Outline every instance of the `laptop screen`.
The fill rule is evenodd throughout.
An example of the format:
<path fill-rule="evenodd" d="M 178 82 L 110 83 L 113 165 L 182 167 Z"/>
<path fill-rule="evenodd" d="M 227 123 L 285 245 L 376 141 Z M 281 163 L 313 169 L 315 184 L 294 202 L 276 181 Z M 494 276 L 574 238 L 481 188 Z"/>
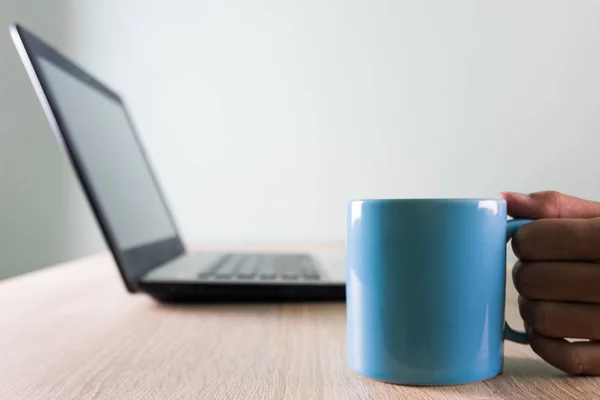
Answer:
<path fill-rule="evenodd" d="M 50 90 L 62 122 L 69 134 L 70 144 L 78 154 L 89 184 L 94 191 L 98 205 L 107 222 L 111 227 L 117 246 L 123 251 L 148 245 L 175 237 L 177 233 L 133 130 L 122 103 L 106 94 L 81 78 L 69 73 L 42 57 L 37 57 L 37 63 Z"/>

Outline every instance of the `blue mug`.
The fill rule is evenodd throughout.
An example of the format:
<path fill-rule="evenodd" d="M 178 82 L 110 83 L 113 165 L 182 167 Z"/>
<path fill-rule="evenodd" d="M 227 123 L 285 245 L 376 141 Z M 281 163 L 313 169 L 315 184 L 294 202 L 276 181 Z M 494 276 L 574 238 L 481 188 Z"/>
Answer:
<path fill-rule="evenodd" d="M 505 321 L 506 243 L 519 227 L 530 220 L 507 220 L 507 207 L 504 199 L 383 199 L 355 201 L 348 204 L 346 248 L 347 354 L 349 367 L 360 375 L 391 383 L 413 385 L 443 385 L 462 384 L 484 380 L 502 373 L 504 339 L 526 344 L 527 336 L 510 328 Z"/>

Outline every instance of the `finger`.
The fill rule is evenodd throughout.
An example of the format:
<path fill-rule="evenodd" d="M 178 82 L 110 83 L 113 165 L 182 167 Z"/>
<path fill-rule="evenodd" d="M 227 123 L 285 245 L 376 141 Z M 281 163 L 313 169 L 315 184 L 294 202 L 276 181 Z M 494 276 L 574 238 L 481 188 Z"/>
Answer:
<path fill-rule="evenodd" d="M 528 330 L 531 347 L 540 357 L 553 366 L 567 373 L 574 375 L 600 375 L 600 342 L 577 342 L 573 343 L 561 338 L 550 338 L 532 330 Z"/>
<path fill-rule="evenodd" d="M 507 202 L 507 207 L 509 215 L 516 217 L 522 217 L 539 219 L 542 218 L 587 218 L 600 217 L 600 203 L 566 195 L 555 191 L 545 191 L 529 194 L 525 194 L 513 192 L 505 192 L 500 194 Z"/>
<path fill-rule="evenodd" d="M 521 316 L 530 328 L 548 337 L 561 338 L 587 339 L 600 340 L 600 305 L 581 303 L 573 303 L 529 300 L 522 296 L 519 296 L 519 309 Z"/>
<path fill-rule="evenodd" d="M 600 218 L 593 218 L 589 219 L 547 219 L 537 220 L 523 226 L 517 231 L 512 240 L 512 248 L 519 259 L 529 261 L 595 261 L 600 260 Z"/>
<path fill-rule="evenodd" d="M 600 304 L 600 264 L 594 263 L 572 262 L 528 262 L 518 261 L 513 268 L 513 280 L 516 290 L 524 297 L 531 300 L 538 300 L 572 302 L 583 302 Z"/>

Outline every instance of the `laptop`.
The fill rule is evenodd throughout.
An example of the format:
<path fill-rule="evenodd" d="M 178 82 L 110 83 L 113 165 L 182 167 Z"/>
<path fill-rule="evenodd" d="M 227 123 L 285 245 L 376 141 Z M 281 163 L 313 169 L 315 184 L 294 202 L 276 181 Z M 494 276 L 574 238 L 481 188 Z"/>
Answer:
<path fill-rule="evenodd" d="M 143 292 L 162 302 L 263 301 L 341 301 L 345 300 L 345 272 L 343 252 L 187 252 L 140 141 L 124 102 L 118 94 L 17 23 L 9 27 L 12 38 L 54 134 L 70 160 L 117 265 L 126 288 L 130 293 Z"/>

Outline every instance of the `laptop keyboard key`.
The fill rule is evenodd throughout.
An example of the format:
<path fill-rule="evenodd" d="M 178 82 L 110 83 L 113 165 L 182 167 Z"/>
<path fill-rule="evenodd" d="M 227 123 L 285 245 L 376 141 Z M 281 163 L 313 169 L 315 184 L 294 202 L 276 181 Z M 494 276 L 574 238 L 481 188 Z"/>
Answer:
<path fill-rule="evenodd" d="M 278 263 L 281 271 L 282 279 L 290 279 L 294 280 L 299 278 L 300 272 L 300 265 L 298 262 L 299 260 L 295 257 L 284 257 L 279 258 Z"/>
<path fill-rule="evenodd" d="M 320 280 L 320 278 L 319 274 L 306 274 L 306 273 L 302 275 L 302 276 L 304 280 L 315 281 Z"/>
<path fill-rule="evenodd" d="M 200 278 L 209 278 L 214 276 L 215 274 L 223 264 L 227 262 L 231 257 L 232 256 L 228 254 L 226 255 L 225 255 L 220 258 L 206 269 L 201 271 L 197 276 Z"/>
<path fill-rule="evenodd" d="M 233 255 L 227 259 L 225 263 L 221 264 L 217 271 L 215 273 L 215 277 L 218 279 L 231 279 L 235 274 L 240 266 L 240 263 L 242 260 L 240 255 Z"/>
<path fill-rule="evenodd" d="M 241 279 L 253 279 L 256 275 L 259 258 L 258 256 L 251 255 L 243 258 L 242 264 L 238 272 L 237 278 Z"/>
<path fill-rule="evenodd" d="M 266 256 L 260 258 L 258 262 L 259 262 L 259 269 L 260 271 L 259 278 L 263 280 L 273 280 L 277 278 L 277 271 L 276 266 L 274 262 L 275 261 L 273 257 Z"/>

